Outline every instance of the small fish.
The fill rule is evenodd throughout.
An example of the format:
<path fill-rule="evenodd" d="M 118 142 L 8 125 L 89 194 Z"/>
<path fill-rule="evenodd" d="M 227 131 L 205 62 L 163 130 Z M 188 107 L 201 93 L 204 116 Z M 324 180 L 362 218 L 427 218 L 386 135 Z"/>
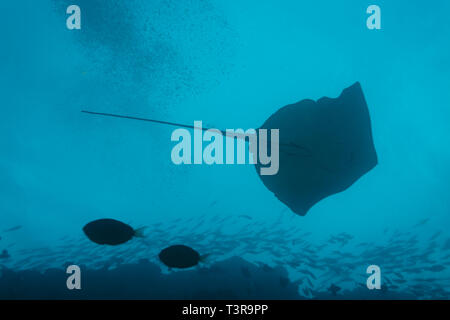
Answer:
<path fill-rule="evenodd" d="M 430 241 L 435 240 L 442 232 L 443 231 L 439 231 L 435 233 L 430 239 Z"/>
<path fill-rule="evenodd" d="M 444 244 L 442 248 L 442 250 L 450 250 L 450 238 L 448 238 Z"/>
<path fill-rule="evenodd" d="M 427 270 L 433 272 L 438 272 L 442 271 L 446 269 L 446 267 L 441 265 L 434 265 L 426 269 Z"/>
<path fill-rule="evenodd" d="M 400 287 L 396 285 L 390 285 L 390 288 L 393 289 L 397 289 Z"/>
<path fill-rule="evenodd" d="M 18 226 L 15 226 L 11 228 L 7 229 L 2 232 L 6 232 L 4 233 L 9 232 L 10 232 L 18 230 L 22 228 L 22 226 L 20 225 L 16 225 Z"/>
<path fill-rule="evenodd" d="M 340 287 L 335 285 L 336 284 L 331 284 L 331 285 L 327 290 L 333 294 L 335 296 L 337 295 L 337 291 L 338 293 L 341 289 Z"/>
<path fill-rule="evenodd" d="M 392 280 L 397 283 L 402 284 L 406 283 L 407 281 L 403 279 L 394 279 L 396 280 Z"/>
<path fill-rule="evenodd" d="M 306 274 L 313 278 L 315 281 L 316 279 L 316 277 L 311 271 L 304 269 L 298 271 L 305 274 Z"/>
<path fill-rule="evenodd" d="M 1 254 L 0 255 L 0 259 L 6 259 L 10 258 L 10 256 L 7 250 L 3 250 Z"/>
<path fill-rule="evenodd" d="M 416 227 L 424 225 L 431 219 L 428 218 L 424 218 L 426 219 L 421 220 L 415 225 L 412 227 Z"/>
<path fill-rule="evenodd" d="M 219 201 L 215 200 L 214 201 L 213 200 L 209 206 L 210 207 L 211 207 L 215 206 L 218 202 Z"/>

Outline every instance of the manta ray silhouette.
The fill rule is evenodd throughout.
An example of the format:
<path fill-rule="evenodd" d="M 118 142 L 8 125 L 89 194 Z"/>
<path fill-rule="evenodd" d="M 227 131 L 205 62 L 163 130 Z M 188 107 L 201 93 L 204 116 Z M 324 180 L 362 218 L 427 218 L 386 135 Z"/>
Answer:
<path fill-rule="evenodd" d="M 315 101 L 306 99 L 294 104 L 288 105 L 280 109 L 267 119 L 261 128 L 279 128 L 279 144 L 280 148 L 279 161 L 279 170 L 277 175 L 259 175 L 265 186 L 274 193 L 277 198 L 285 204 L 294 212 L 302 216 L 306 214 L 313 205 L 330 195 L 344 191 L 366 173 L 377 165 L 377 157 L 373 142 L 369 112 L 360 84 L 358 82 L 343 91 L 339 97 L 334 99 L 325 97 Z M 260 165 L 256 164 L 257 170 Z"/>
<path fill-rule="evenodd" d="M 281 108 L 266 120 L 260 129 L 279 129 L 279 172 L 275 175 L 260 175 L 261 163 L 256 164 L 257 173 L 264 184 L 277 198 L 297 214 L 304 216 L 316 203 L 329 196 L 346 190 L 361 177 L 377 165 L 377 156 L 373 142 L 369 112 L 360 83 L 356 83 L 345 89 L 338 98 L 332 98 L 324 97 L 316 101 L 307 99 Z M 193 126 L 151 119 L 82 110 L 82 112 L 97 115 L 144 121 L 194 129 L 198 129 Z"/>

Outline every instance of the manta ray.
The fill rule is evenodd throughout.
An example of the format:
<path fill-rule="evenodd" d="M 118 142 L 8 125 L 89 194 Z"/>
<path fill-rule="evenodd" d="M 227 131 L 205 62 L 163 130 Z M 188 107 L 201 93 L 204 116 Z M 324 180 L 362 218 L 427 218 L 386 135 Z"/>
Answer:
<path fill-rule="evenodd" d="M 257 173 L 263 183 L 276 197 L 296 214 L 303 216 L 317 203 L 323 199 L 347 189 L 365 174 L 375 167 L 378 163 L 377 156 L 373 141 L 370 117 L 368 107 L 360 83 L 358 82 L 343 90 L 339 97 L 335 98 L 324 97 L 317 100 L 306 99 L 280 108 L 263 123 L 260 129 L 279 129 L 279 169 L 276 175 L 260 175 L 261 162 L 255 163 Z M 188 125 L 152 119 L 82 110 L 89 114 L 143 121 L 193 129 L 198 128 Z"/>

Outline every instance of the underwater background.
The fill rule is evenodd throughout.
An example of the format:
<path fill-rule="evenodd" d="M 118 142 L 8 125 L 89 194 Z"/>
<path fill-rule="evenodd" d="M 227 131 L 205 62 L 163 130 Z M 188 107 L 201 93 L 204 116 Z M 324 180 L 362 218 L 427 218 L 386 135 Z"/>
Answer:
<path fill-rule="evenodd" d="M 450 61 L 449 22 L 450 1 L 438 0 L 428 3 L 421 1 L 309 1 L 115 0 L 25 0 L 0 2 L 0 71 L 0 298 L 100 298 L 169 299 L 173 298 L 328 299 L 448 299 L 450 295 L 450 206 L 449 198 L 450 158 Z M 307 98 L 336 97 L 355 81 L 360 81 L 368 104 L 378 165 L 345 191 L 320 201 L 303 217 L 295 214 L 263 186 L 252 165 L 174 165 L 171 160 L 171 127 L 135 121 L 96 117 L 80 113 L 83 109 L 145 117 L 188 124 L 201 119 L 206 128 L 257 128 L 280 107 Z M 100 246 L 88 240 L 81 230 L 86 223 L 107 216 L 137 227 L 147 226 L 145 239 L 134 239 L 120 246 Z M 202 254 L 209 254 L 207 261 L 189 270 L 169 270 L 157 260 L 159 251 L 178 242 L 192 247 Z M 82 266 L 82 290 L 67 290 L 65 266 L 74 264 Z M 66 8 L 72 4 L 81 6 L 82 30 L 66 29 Z M 366 8 L 373 3 L 381 7 L 382 30 L 368 30 Z M 368 290 L 366 267 L 373 264 L 381 267 L 382 290 Z M 342 289 L 334 295 L 329 289 L 332 284 Z"/>

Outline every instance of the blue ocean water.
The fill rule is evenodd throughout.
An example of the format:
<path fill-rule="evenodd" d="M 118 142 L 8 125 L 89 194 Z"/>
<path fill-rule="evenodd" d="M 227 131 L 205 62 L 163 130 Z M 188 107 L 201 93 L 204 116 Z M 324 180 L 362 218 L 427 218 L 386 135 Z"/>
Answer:
<path fill-rule="evenodd" d="M 38 1 L 0 2 L 2 43 L 0 53 L 0 86 L 2 94 L 0 125 L 0 234 L 1 298 L 19 298 L 25 293 L 3 290 L 16 273 L 52 270 L 64 279 L 67 262 L 81 265 L 89 272 L 112 272 L 119 283 L 132 266 L 156 273 L 152 295 L 128 281 L 129 297 L 170 297 L 169 290 L 177 297 L 257 297 L 267 285 L 266 298 L 448 298 L 450 294 L 450 236 L 446 227 L 450 224 L 448 186 L 450 156 L 449 101 L 450 43 L 449 2 L 375 1 L 382 11 L 382 30 L 369 30 L 366 25 L 368 1 L 276 1 L 142 0 L 125 1 L 77 0 L 82 12 L 82 30 L 66 29 L 66 9 L 73 1 L 42 0 Z M 205 126 L 217 128 L 257 128 L 280 107 L 307 98 L 336 97 L 356 80 L 361 83 L 369 108 L 379 164 L 345 191 L 320 201 L 304 218 L 293 213 L 264 186 L 251 165 L 174 165 L 171 160 L 171 127 L 135 121 L 96 117 L 80 113 L 81 109 L 124 114 L 189 124 L 201 119 Z M 87 222 L 104 217 L 117 219 L 135 227 L 148 226 L 147 237 L 116 247 L 98 246 L 87 239 L 81 229 Z M 203 267 L 185 271 L 170 271 L 158 261 L 157 254 L 163 247 L 182 242 L 210 255 Z M 366 268 L 373 263 L 381 267 L 383 290 L 371 293 L 366 287 Z M 343 288 L 336 297 L 327 291 L 331 283 Z M 59 297 L 43 288 L 33 296 Z M 211 278 L 218 280 L 206 289 L 201 284 Z M 103 297 L 90 291 L 84 298 Z M 185 290 L 199 286 L 201 294 Z"/>

